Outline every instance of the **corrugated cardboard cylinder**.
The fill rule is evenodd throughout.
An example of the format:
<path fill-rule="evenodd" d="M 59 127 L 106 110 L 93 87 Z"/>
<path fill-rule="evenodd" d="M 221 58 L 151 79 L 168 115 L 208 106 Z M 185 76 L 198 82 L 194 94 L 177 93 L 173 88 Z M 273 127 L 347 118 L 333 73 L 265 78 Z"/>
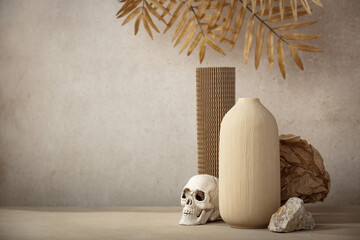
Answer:
<path fill-rule="evenodd" d="M 197 150 L 198 174 L 209 174 L 218 177 L 219 168 L 218 170 L 219 163 L 218 159 L 219 153 L 219 136 L 221 120 L 230 108 L 234 106 L 235 102 L 235 67 L 205 67 L 205 68 L 196 68 L 196 90 L 197 112 Z"/>

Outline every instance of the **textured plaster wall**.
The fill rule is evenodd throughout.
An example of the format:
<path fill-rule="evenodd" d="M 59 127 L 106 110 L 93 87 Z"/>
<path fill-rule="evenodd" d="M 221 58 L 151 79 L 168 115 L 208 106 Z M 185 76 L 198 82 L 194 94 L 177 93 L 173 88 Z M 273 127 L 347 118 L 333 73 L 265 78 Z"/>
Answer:
<path fill-rule="evenodd" d="M 138 36 L 133 36 L 133 22 L 123 27 L 114 16 L 120 4 L 115 0 L 79 1 L 64 0 L 53 1 L 13 1 L 0 0 L 0 204 L 4 206 L 17 205 L 49 206 L 68 205 L 178 205 L 180 190 L 191 175 L 196 174 L 195 68 L 199 66 L 236 66 L 236 97 L 259 97 L 263 103 L 276 116 L 280 133 L 292 133 L 300 135 L 314 145 L 322 154 L 332 180 L 331 192 L 324 204 L 360 204 L 360 29 L 360 0 L 338 1 L 323 1 L 327 7 L 323 10 L 313 7 L 320 24 L 308 28 L 308 32 L 321 34 L 325 37 L 313 43 L 326 51 L 322 54 L 301 53 L 306 71 L 301 72 L 287 55 L 287 79 L 283 81 L 276 64 L 272 72 L 268 72 L 268 64 L 264 57 L 257 72 L 254 68 L 252 55 L 247 66 L 243 64 L 243 32 L 235 50 L 225 57 L 209 50 L 203 64 L 199 65 L 197 53 L 190 57 L 178 54 L 179 49 L 174 49 L 170 41 L 171 34 L 157 34 L 152 42 L 141 26 Z"/>

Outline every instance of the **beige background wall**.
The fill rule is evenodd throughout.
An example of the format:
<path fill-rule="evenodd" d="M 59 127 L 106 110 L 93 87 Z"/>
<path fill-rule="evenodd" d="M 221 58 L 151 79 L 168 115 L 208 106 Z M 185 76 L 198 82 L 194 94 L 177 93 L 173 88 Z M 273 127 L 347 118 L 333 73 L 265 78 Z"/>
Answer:
<path fill-rule="evenodd" d="M 268 63 L 263 58 L 258 71 L 253 68 L 253 56 L 249 59 L 250 64 L 244 66 L 242 57 L 243 33 L 234 51 L 224 57 L 213 51 L 207 51 L 204 63 L 199 65 L 197 53 L 190 57 L 178 54 L 179 49 L 174 49 L 170 41 L 172 34 L 157 34 L 152 42 L 141 27 L 138 36 L 133 36 L 133 22 L 123 27 L 114 16 L 120 5 L 116 0 L 68 1 L 18 1 L 0 0 L 0 205 L 32 205 L 36 206 L 77 205 L 178 205 L 181 188 L 196 171 L 195 66 L 235 66 L 237 77 L 236 85 L 237 97 L 258 97 L 274 114 L 278 122 L 280 133 L 294 133 L 300 135 L 314 145 L 322 154 L 332 180 L 331 193 L 324 204 L 360 204 L 360 39 L 360 0 L 338 1 L 323 1 L 326 6 L 325 10 L 313 7 L 320 24 L 308 28 L 308 32 L 321 34 L 325 37 L 313 43 L 326 51 L 322 54 L 301 53 L 306 71 L 301 72 L 287 55 L 287 80 L 282 79 L 277 66 L 268 73 Z"/>

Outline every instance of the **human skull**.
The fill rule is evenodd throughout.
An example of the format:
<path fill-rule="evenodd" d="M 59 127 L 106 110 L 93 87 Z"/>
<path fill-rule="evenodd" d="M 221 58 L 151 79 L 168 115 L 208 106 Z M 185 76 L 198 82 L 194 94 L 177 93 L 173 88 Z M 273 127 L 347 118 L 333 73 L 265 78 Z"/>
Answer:
<path fill-rule="evenodd" d="M 219 212 L 218 189 L 218 179 L 213 176 L 205 174 L 200 175 L 196 175 L 190 178 L 190 179 L 183 189 L 181 196 L 181 204 L 183 207 L 181 220 L 180 220 L 179 224 L 184 225 L 195 225 L 204 224 L 208 221 L 214 221 L 219 218 L 220 214 Z"/>

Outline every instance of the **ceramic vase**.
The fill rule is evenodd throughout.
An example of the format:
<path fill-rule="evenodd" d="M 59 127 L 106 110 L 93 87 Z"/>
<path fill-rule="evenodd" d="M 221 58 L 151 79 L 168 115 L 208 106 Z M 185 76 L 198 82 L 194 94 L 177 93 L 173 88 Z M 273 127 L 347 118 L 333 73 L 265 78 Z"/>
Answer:
<path fill-rule="evenodd" d="M 235 103 L 235 67 L 205 67 L 205 68 L 196 68 L 196 99 L 197 121 L 197 152 L 198 174 L 208 174 L 218 177 L 218 168 L 219 140 L 220 124 L 224 116 Z"/>
<path fill-rule="evenodd" d="M 225 222 L 234 227 L 245 228 L 261 228 L 267 226 L 272 215 L 280 206 L 280 171 L 279 148 L 278 129 L 276 121 L 273 115 L 263 105 L 258 98 L 240 98 L 234 106 L 227 113 L 222 120 L 220 132 L 219 159 L 219 204 L 221 216 Z"/>

